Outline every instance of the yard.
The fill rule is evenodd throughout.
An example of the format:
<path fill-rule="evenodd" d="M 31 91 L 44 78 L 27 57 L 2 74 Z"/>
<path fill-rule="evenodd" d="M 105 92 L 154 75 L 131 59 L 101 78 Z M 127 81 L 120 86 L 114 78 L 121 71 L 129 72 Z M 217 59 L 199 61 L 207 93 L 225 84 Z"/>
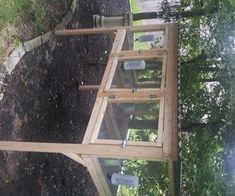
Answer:
<path fill-rule="evenodd" d="M 107 53 L 110 49 L 111 39 L 107 36 L 94 36 L 90 37 L 82 36 L 55 39 L 26 54 L 15 68 L 11 75 L 7 75 L 4 81 L 7 85 L 3 99 L 0 103 L 0 134 L 2 139 L 7 140 L 47 142 L 81 142 L 84 134 L 95 99 L 95 92 L 79 92 L 78 87 L 82 84 L 92 84 L 100 82 L 105 66 L 107 59 Z M 0 152 L 0 183 L 1 195 L 95 195 L 96 189 L 87 170 L 82 166 L 64 156 L 55 154 L 14 153 Z M 33 9 L 40 7 L 40 9 L 36 12 L 32 10 L 33 14 L 38 14 L 41 16 L 24 17 L 24 12 L 21 18 L 15 21 L 14 39 L 26 40 L 31 39 L 53 28 L 56 24 L 66 13 L 71 1 L 41 1 L 34 1 Z M 108 0 L 90 0 L 88 1 L 79 1 L 77 7 L 76 13 L 69 24 L 68 28 L 92 27 L 91 20 L 92 13 L 115 14 L 120 14 L 129 10 L 129 1 L 124 0 L 114 1 L 112 3 Z M 11 1 L 0 1 L 3 4 L 9 5 Z M 21 5 L 17 5 L 16 10 L 21 11 Z M 1 21 L 2 27 L 8 25 Z M 18 1 L 23 3 L 27 1 Z M 5 48 L 7 45 L 1 45 Z"/>

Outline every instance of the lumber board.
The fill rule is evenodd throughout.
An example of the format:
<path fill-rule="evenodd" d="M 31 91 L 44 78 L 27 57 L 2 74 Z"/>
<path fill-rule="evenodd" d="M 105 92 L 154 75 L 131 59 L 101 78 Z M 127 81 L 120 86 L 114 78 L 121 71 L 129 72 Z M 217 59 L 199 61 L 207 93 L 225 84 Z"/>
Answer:
<path fill-rule="evenodd" d="M 73 160 L 79 163 L 80 164 L 81 164 L 86 167 L 87 167 L 87 163 L 86 162 L 80 155 L 72 153 L 63 153 L 64 155 Z"/>
<path fill-rule="evenodd" d="M 99 175 L 96 170 L 94 166 L 90 157 L 84 157 L 84 159 L 87 163 L 87 168 L 92 179 L 95 185 L 100 196 L 109 196 L 111 195 L 107 195 L 106 192 L 105 188 L 104 188 L 102 183 L 101 183 Z"/>
<path fill-rule="evenodd" d="M 95 104 L 94 104 L 90 119 L 89 120 L 89 121 L 85 134 L 83 138 L 83 142 L 82 143 L 86 144 L 90 143 L 91 138 L 93 133 L 93 130 L 97 120 L 100 109 L 103 102 L 103 98 L 99 98 L 101 97 L 97 98 L 96 99 Z"/>
<path fill-rule="evenodd" d="M 164 31 L 167 25 L 165 24 L 159 24 L 157 25 L 148 25 L 130 26 L 121 27 L 109 28 L 92 28 L 74 29 L 56 30 L 54 34 L 56 35 L 54 36 L 65 36 L 82 35 L 97 34 L 101 33 L 106 34 L 114 33 L 119 30 L 125 30 L 128 32 L 140 32 L 159 31 Z"/>
<path fill-rule="evenodd" d="M 97 174 L 99 178 L 99 182 L 101 183 L 104 190 L 105 191 L 105 195 L 110 196 L 112 196 L 111 189 L 110 191 L 109 185 L 106 180 L 106 177 L 105 177 L 101 167 L 97 158 L 90 158 L 90 162 L 91 161 L 96 173 Z"/>
<path fill-rule="evenodd" d="M 167 65 L 166 76 L 166 81 L 165 102 L 164 123 L 163 144 L 163 152 L 164 158 L 172 159 L 173 149 L 177 146 L 173 146 L 173 139 L 175 139 L 173 135 L 173 131 L 174 117 L 173 110 L 175 103 L 176 105 L 175 99 L 177 99 L 178 98 L 174 96 L 175 86 L 176 82 L 177 84 L 177 79 L 175 76 L 175 72 L 177 65 L 177 61 L 176 63 L 177 57 L 177 53 L 175 44 L 175 39 L 176 33 L 175 29 L 178 26 L 174 24 L 170 24 L 169 27 L 168 49 Z"/>
<path fill-rule="evenodd" d="M 159 89 L 155 88 L 143 89 L 136 89 L 135 93 L 134 91 L 133 93 L 133 89 L 123 88 L 120 89 L 116 88 L 114 89 L 107 90 L 103 92 L 102 92 L 97 95 L 99 97 L 107 96 L 108 97 L 116 96 L 117 97 L 128 97 L 139 98 L 143 97 L 150 98 L 152 96 L 160 97 L 164 96 L 164 89 L 163 91 Z"/>
<path fill-rule="evenodd" d="M 153 160 L 157 160 L 162 159 L 162 148 L 156 147 L 148 147 L 148 149 L 136 146 L 128 146 L 124 148 L 120 145 L 97 144 L 80 144 L 50 143 L 28 142 L 3 141 L 0 141 L 0 150 L 7 151 L 35 152 L 54 153 L 60 153 L 64 154 L 71 153 L 83 155 L 91 155 L 104 158 L 107 157 L 127 159 L 138 159 Z"/>
<path fill-rule="evenodd" d="M 108 98 L 106 97 L 104 97 L 103 100 L 102 105 L 100 107 L 99 113 L 97 115 L 97 119 L 95 125 L 94 124 L 92 135 L 90 140 L 89 143 L 95 143 L 93 142 L 97 139 L 100 129 L 100 128 L 102 124 L 103 119 L 105 114 L 108 102 Z"/>

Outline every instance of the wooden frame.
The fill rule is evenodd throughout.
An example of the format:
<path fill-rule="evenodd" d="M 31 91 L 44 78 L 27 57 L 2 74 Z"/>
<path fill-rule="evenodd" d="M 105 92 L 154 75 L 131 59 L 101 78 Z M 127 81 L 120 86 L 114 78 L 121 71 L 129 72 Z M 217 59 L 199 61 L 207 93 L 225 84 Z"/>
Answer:
<path fill-rule="evenodd" d="M 101 84 L 97 85 L 81 86 L 80 90 L 98 90 L 97 98 L 86 131 L 82 144 L 41 143 L 29 142 L 0 141 L 0 150 L 35 152 L 60 153 L 87 167 L 100 195 L 109 196 L 112 194 L 105 177 L 99 164 L 98 158 L 141 159 L 155 161 L 169 161 L 169 180 L 173 178 L 172 161 L 178 160 L 177 121 L 177 56 L 178 28 L 176 24 L 160 24 L 158 25 L 151 25 L 130 27 L 112 28 L 85 29 L 59 30 L 55 31 L 55 35 L 59 36 L 78 35 L 104 33 L 111 34 L 115 37 L 113 45 Z M 104 119 L 107 106 L 112 103 L 150 103 L 148 102 L 158 103 L 160 106 L 158 121 L 158 137 L 157 142 L 129 141 L 123 147 L 123 141 L 116 139 L 98 139 L 98 136 L 102 122 Z M 154 59 L 157 58 L 162 59 L 162 65 L 161 84 L 160 88 L 140 88 L 137 91 L 129 88 L 121 88 L 112 84 L 117 67 L 119 61 L 132 60 L 141 60 Z M 139 51 L 131 50 L 122 50 L 127 31 L 128 32 L 150 32 L 153 31 L 165 31 L 165 40 L 163 48 L 143 50 Z M 109 111 L 106 121 L 106 123 L 109 128 L 113 127 L 113 132 L 118 139 L 120 130 L 112 115 L 112 111 Z M 171 180 L 171 195 L 175 195 L 173 190 L 174 184 Z"/>

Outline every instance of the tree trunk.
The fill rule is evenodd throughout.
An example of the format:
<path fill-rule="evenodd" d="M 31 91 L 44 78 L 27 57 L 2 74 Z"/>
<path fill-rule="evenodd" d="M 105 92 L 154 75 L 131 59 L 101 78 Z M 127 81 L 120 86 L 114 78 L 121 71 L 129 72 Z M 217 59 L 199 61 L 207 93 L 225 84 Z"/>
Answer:
<path fill-rule="evenodd" d="M 223 124 L 223 122 L 221 121 L 214 121 L 216 122 L 200 123 L 195 123 L 185 124 L 183 123 L 181 127 L 181 128 L 183 131 L 184 132 L 194 132 L 195 130 L 200 128 L 201 129 L 207 127 L 218 127 L 218 128 L 222 126 Z"/>
<path fill-rule="evenodd" d="M 207 79 L 200 79 L 200 82 L 204 83 L 207 82 L 218 82 L 219 81 L 218 78 L 211 78 Z"/>
<path fill-rule="evenodd" d="M 207 7 L 209 8 L 199 9 L 193 9 L 189 11 L 184 11 L 180 13 L 181 12 L 172 12 L 168 14 L 168 17 L 171 18 L 177 18 L 179 16 L 183 18 L 189 18 L 202 16 L 214 13 L 218 10 L 217 9 L 216 7 Z M 139 13 L 133 14 L 133 19 L 134 21 L 146 19 L 150 19 L 163 18 L 165 15 L 166 14 L 162 11 L 158 11 L 160 12 L 149 12 Z"/>
<path fill-rule="evenodd" d="M 187 61 L 183 61 L 179 64 L 183 65 L 196 64 L 198 64 L 200 62 L 204 62 L 208 57 L 203 51 L 202 53 L 194 58 Z"/>
<path fill-rule="evenodd" d="M 149 82 L 154 81 L 152 82 L 160 83 L 161 82 L 161 78 L 146 78 L 142 77 L 144 78 L 140 78 L 139 77 L 138 82 Z"/>
<path fill-rule="evenodd" d="M 158 125 L 158 121 L 156 120 L 139 120 L 133 119 L 135 120 L 130 120 L 128 126 L 131 129 L 157 129 Z"/>

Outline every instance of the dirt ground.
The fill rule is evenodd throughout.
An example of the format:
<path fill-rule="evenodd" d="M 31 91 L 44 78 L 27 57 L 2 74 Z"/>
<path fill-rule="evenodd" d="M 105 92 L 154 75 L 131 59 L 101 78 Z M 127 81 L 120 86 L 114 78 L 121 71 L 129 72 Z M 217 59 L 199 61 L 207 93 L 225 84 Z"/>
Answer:
<path fill-rule="evenodd" d="M 96 92 L 82 92 L 78 90 L 79 85 L 84 84 L 98 84 L 101 80 L 102 76 L 111 46 L 111 39 L 107 36 L 93 35 L 87 36 L 59 37 L 52 41 L 43 45 L 24 56 L 11 75 L 7 76 L 5 82 L 8 86 L 3 99 L 0 103 L 0 136 L 1 140 L 10 140 L 44 142 L 70 142 L 77 143 L 81 142 L 88 122 L 95 99 Z M 51 196 L 94 195 L 96 191 L 95 187 L 86 168 L 62 155 L 57 154 L 0 152 L 0 196 L 28 196 L 47 195 Z M 80 28 L 92 26 L 92 14 L 115 15 L 120 15 L 129 10 L 129 0 L 79 0 L 76 13 L 67 28 Z M 62 0 L 58 1 L 54 0 L 42 0 L 46 7 L 48 16 L 44 27 L 35 29 L 32 21 L 25 19 L 25 23 L 19 26 L 19 36 L 25 40 L 35 37 L 41 33 L 55 26 L 56 22 L 62 18 L 69 6 L 70 1 Z"/>

